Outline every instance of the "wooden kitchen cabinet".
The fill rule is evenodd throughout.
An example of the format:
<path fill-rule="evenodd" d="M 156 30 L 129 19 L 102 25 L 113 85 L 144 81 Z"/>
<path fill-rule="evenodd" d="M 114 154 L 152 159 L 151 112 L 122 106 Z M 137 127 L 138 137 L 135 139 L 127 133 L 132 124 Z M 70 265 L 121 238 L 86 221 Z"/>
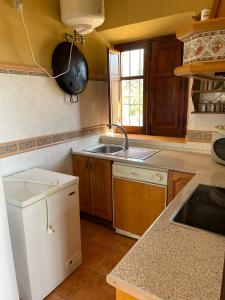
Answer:
<path fill-rule="evenodd" d="M 168 182 L 168 190 L 167 205 L 171 203 L 172 201 L 176 196 L 184 187 L 189 181 L 193 178 L 194 174 L 180 172 L 174 171 L 169 171 Z"/>
<path fill-rule="evenodd" d="M 73 155 L 73 173 L 74 175 L 79 177 L 79 189 L 80 209 L 81 211 L 87 213 L 91 214 L 91 206 L 90 189 L 90 185 L 89 158 L 84 156 Z"/>
<path fill-rule="evenodd" d="M 90 187 L 91 193 L 90 191 L 91 201 L 91 210 L 92 214 L 96 216 L 107 220 L 112 222 L 112 165 L 111 161 L 99 159 L 91 158 L 90 161 Z"/>
<path fill-rule="evenodd" d="M 165 209 L 166 193 L 166 188 L 162 186 L 139 182 L 134 181 L 125 179 L 118 178 L 114 178 L 113 181 L 114 209 L 114 227 L 121 230 L 125 231 L 138 236 L 141 236 L 156 219 L 161 213 Z"/>
<path fill-rule="evenodd" d="M 118 289 L 116 289 L 116 300 L 138 300 L 138 299 L 125 293 Z"/>
<path fill-rule="evenodd" d="M 82 156 L 77 155 L 73 155 L 73 174 L 79 177 L 80 208 L 82 212 L 90 214 L 101 218 L 111 222 L 112 220 L 112 162 L 110 161 Z"/>

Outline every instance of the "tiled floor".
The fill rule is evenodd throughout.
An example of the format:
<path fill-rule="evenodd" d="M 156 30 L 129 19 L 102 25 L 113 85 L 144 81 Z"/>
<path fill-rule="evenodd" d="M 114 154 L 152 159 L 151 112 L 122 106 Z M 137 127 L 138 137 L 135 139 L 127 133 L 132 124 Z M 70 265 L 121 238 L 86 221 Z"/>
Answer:
<path fill-rule="evenodd" d="M 95 224 L 85 220 L 81 220 L 82 255 L 83 264 L 68 278 L 59 286 L 55 290 L 52 294 L 48 296 L 45 300 L 115 300 L 115 289 L 108 285 L 105 278 L 106 276 L 114 267 L 134 244 L 135 240 L 127 238 L 115 233 L 114 231 L 100 225 Z"/>

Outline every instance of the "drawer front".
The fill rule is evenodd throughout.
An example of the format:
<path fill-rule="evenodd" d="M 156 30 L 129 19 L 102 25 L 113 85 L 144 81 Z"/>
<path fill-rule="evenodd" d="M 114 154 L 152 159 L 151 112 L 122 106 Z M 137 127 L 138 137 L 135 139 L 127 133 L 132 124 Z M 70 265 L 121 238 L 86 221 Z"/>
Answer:
<path fill-rule="evenodd" d="M 119 164 L 113 164 L 113 176 L 116 177 L 131 179 L 136 181 L 140 181 L 149 183 L 153 183 L 161 185 L 167 185 L 167 172 L 152 170 L 141 168 L 131 166 L 127 166 Z"/>

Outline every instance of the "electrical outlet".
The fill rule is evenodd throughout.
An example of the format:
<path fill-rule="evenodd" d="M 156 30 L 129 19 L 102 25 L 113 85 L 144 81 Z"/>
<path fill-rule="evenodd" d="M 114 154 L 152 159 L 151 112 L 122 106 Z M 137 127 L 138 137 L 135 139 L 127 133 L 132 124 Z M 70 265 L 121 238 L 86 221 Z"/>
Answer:
<path fill-rule="evenodd" d="M 73 264 L 76 264 L 81 258 L 81 254 L 82 253 L 78 252 L 75 254 L 66 262 L 66 266 L 69 268 L 73 266 L 75 265 Z"/>

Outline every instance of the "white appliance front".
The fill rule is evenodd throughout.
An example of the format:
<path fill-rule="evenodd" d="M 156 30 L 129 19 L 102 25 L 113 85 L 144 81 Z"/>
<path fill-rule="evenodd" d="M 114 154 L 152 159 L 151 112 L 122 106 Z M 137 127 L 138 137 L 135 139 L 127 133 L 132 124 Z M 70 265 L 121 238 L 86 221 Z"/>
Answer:
<path fill-rule="evenodd" d="M 6 209 L 5 199 L 4 195 L 1 174 L 0 177 L 0 267 L 0 299 L 15 300 L 19 300 L 19 296 L 14 265 L 13 259 L 12 248 L 10 239 L 9 228 Z"/>
<path fill-rule="evenodd" d="M 80 219 L 79 208 L 78 181 L 64 188 L 58 192 L 24 207 L 19 207 L 10 203 L 7 204 L 10 228 L 17 278 L 21 300 L 42 300 L 73 272 L 81 263 Z"/>

